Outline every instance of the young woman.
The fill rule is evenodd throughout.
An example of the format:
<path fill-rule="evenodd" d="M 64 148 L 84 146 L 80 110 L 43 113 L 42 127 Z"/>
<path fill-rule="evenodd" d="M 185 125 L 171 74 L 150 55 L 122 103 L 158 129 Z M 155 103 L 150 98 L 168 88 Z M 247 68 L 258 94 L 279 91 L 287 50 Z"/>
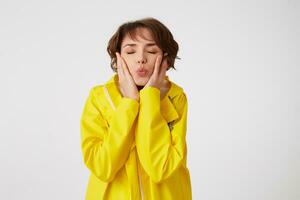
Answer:
<path fill-rule="evenodd" d="M 139 20 L 128 22 L 120 26 L 109 42 L 107 50 L 111 58 L 111 66 L 115 73 L 105 84 L 93 86 L 86 101 L 81 118 L 81 146 L 84 163 L 91 172 L 86 194 L 86 200 L 98 200 L 102 199 L 115 200 L 173 200 L 192 200 L 192 194 L 190 176 L 187 164 L 187 154 L 186 137 L 188 104 L 186 95 L 181 87 L 169 80 L 166 71 L 174 67 L 175 57 L 177 59 L 178 45 L 168 28 L 155 18 L 145 18 Z"/>

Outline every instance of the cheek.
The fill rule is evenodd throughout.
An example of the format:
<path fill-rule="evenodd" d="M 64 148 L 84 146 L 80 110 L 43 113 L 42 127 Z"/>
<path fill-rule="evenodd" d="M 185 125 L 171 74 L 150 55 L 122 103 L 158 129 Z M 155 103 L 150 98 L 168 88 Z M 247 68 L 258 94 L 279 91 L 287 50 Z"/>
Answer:
<path fill-rule="evenodd" d="M 134 67 L 133 68 L 134 64 L 133 66 L 134 62 L 133 59 L 125 55 L 123 57 L 126 64 L 130 72 L 132 71 Z"/>
<path fill-rule="evenodd" d="M 155 57 L 151 57 L 149 60 L 149 64 L 148 62 L 149 66 L 149 70 L 153 71 L 155 66 L 157 56 L 153 56 Z"/>
<path fill-rule="evenodd" d="M 152 56 L 148 59 L 149 63 L 150 65 L 151 63 L 151 67 L 153 65 L 154 66 L 157 56 Z"/>

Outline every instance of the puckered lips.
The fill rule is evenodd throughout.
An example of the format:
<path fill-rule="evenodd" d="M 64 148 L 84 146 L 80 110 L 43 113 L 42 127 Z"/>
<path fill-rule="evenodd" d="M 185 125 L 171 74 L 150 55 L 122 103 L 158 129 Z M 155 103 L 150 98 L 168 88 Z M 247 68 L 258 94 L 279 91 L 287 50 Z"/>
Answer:
<path fill-rule="evenodd" d="M 142 68 L 138 68 L 136 71 L 136 74 L 141 77 L 145 77 L 148 73 L 148 70 L 144 69 L 146 68 L 140 67 Z"/>

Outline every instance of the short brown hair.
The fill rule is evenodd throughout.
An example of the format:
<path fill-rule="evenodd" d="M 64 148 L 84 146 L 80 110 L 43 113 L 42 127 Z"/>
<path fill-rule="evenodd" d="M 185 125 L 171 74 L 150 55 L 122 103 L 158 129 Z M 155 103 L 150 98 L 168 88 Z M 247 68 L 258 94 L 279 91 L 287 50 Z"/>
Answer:
<path fill-rule="evenodd" d="M 136 30 L 139 28 L 147 28 L 151 33 L 153 38 L 157 45 L 163 52 L 168 54 L 167 56 L 168 66 L 167 71 L 171 68 L 176 69 L 174 66 L 175 59 L 181 59 L 177 55 L 179 49 L 178 44 L 174 39 L 172 34 L 168 28 L 158 20 L 149 16 L 148 18 L 138 19 L 140 20 L 130 21 L 125 23 L 121 25 L 110 39 L 107 47 L 107 51 L 111 58 L 111 62 L 110 65 L 114 72 L 117 72 L 115 67 L 116 63 L 116 52 L 120 53 L 121 49 L 121 44 L 126 34 L 129 34 L 132 38 L 136 38 Z"/>

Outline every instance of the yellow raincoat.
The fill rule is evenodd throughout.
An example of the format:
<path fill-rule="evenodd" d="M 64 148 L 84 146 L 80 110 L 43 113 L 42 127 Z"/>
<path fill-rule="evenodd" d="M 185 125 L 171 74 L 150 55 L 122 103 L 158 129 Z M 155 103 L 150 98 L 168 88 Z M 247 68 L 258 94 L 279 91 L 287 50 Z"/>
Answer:
<path fill-rule="evenodd" d="M 140 90 L 140 102 L 130 98 L 122 97 L 117 85 L 118 76 L 116 73 L 106 84 L 94 86 L 90 91 L 84 107 L 80 122 L 81 136 L 81 146 L 84 163 L 90 171 L 90 175 L 86 193 L 86 200 L 100 200 L 104 199 L 111 200 L 188 200 L 192 199 L 192 194 L 189 170 L 187 167 L 187 152 L 186 139 L 187 117 L 188 106 L 186 96 L 182 88 L 171 81 L 171 86 L 166 95 L 160 100 L 160 90 L 154 87 L 148 87 Z M 168 76 L 165 77 L 169 80 Z"/>

